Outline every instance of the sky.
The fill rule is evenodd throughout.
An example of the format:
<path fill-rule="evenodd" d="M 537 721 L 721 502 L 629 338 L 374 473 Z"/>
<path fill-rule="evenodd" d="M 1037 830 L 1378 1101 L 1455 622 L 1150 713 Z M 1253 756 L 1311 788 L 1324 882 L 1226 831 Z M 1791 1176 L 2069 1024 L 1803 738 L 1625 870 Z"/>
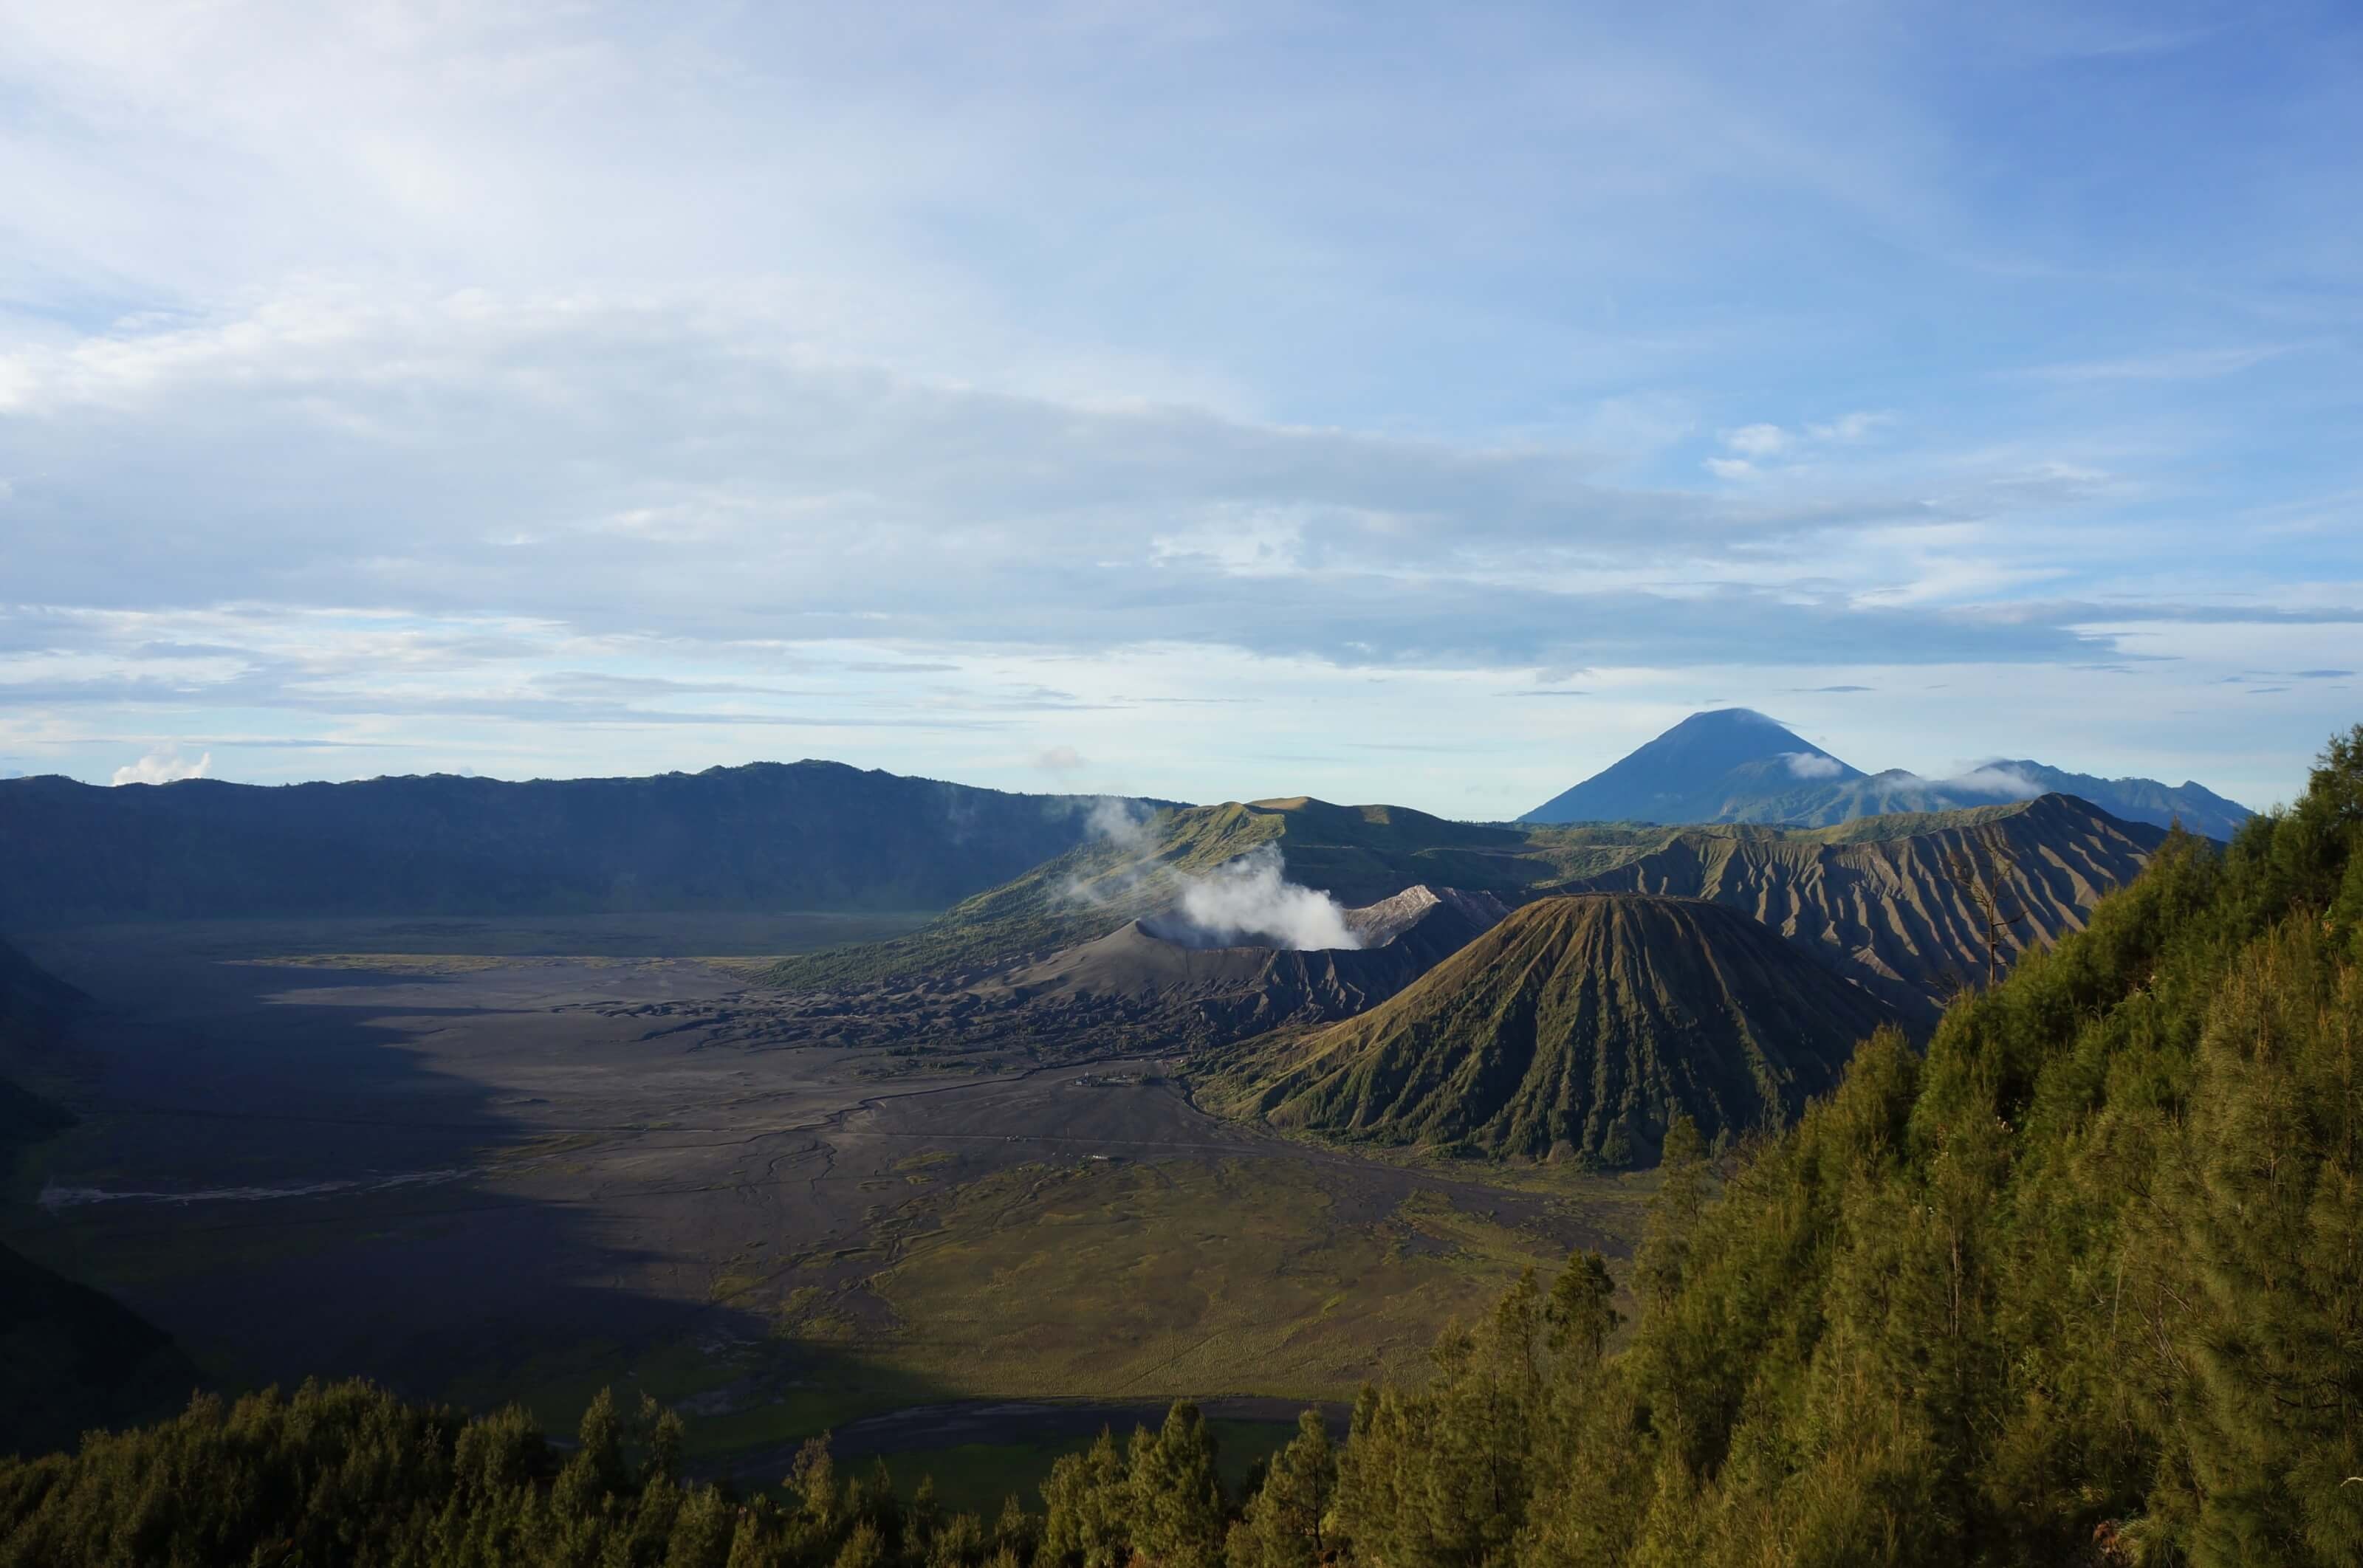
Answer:
<path fill-rule="evenodd" d="M 1757 707 L 1858 766 L 1946 775 L 1993 756 L 2204 784 L 2257 807 L 2292 797 L 2324 740 L 2363 717 L 2363 14 L 2349 2 L 1803 0 L 1792 5 L 0 5 L 0 770 L 107 781 L 635 774 L 810 756 L 998 787 L 1237 800 L 1304 793 L 1492 820 L 1527 810 L 1701 707 Z"/>

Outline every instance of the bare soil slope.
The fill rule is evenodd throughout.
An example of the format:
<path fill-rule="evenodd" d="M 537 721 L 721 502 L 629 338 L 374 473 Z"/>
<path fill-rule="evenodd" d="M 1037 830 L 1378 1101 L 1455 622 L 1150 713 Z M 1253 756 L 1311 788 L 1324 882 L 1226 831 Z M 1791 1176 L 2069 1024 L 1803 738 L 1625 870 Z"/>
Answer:
<path fill-rule="evenodd" d="M 1809 834 L 1695 829 L 1623 866 L 1572 882 L 1569 891 L 1635 892 L 1713 900 L 1752 916 L 1870 989 L 1918 1029 L 1931 1028 L 1946 999 L 1984 971 L 1986 936 L 1972 900 L 1949 866 L 1965 856 L 1997 887 L 2003 908 L 2025 913 L 2002 936 L 2003 961 L 2080 930 L 2100 897 L 2133 879 L 2165 836 L 2163 830 L 2121 821 L 2072 796 L 2048 795 L 2023 804 L 1913 819 L 1879 819 Z"/>

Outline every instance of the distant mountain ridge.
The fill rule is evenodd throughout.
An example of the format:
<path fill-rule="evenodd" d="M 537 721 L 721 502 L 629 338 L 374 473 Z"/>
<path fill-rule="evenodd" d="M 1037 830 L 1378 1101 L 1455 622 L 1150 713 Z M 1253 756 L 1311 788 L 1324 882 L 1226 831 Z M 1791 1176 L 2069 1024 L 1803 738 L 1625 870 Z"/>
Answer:
<path fill-rule="evenodd" d="M 1534 824 L 1624 821 L 1675 823 L 1760 823 L 1821 826 L 1869 815 L 1958 810 L 2055 792 L 2078 796 L 2126 821 L 2163 827 L 2177 823 L 2194 833 L 2224 840 L 2254 813 L 2191 780 L 2176 787 L 2143 778 L 2104 778 L 2027 760 L 1991 761 L 1958 778 L 1931 780 L 1901 769 L 1865 774 L 1754 710 L 1733 708 L 1695 713 L 1623 759 L 1517 819 Z"/>
<path fill-rule="evenodd" d="M 1107 937 L 1170 908 L 1185 883 L 1254 852 L 1281 851 L 1289 880 L 1352 905 L 1370 905 L 1421 884 L 1491 896 L 1512 907 L 1551 894 L 1632 891 L 1713 900 L 1762 921 L 1822 966 L 1865 987 L 1914 1030 L 1930 1027 L 1947 997 L 1986 966 L 1983 936 L 1948 861 L 1965 855 L 2025 910 L 2003 943 L 2004 960 L 2079 929 L 2100 897 L 2134 878 L 2165 835 L 2162 830 L 2113 818 L 2084 800 L 2053 795 L 1936 813 L 1869 815 L 1813 829 L 1746 824 L 1488 827 L 1450 822 L 1392 807 L 1342 807 L 1300 799 L 1161 811 L 1118 842 L 1100 838 L 954 907 L 917 932 L 887 941 L 790 956 L 765 972 L 770 984 L 805 992 L 921 983 L 971 984 Z"/>
<path fill-rule="evenodd" d="M 1172 906 L 1184 882 L 1269 845 L 1283 854 L 1288 879 L 1354 906 L 1376 903 L 1418 884 L 1496 895 L 1510 904 L 1576 868 L 1613 863 L 1616 855 L 1541 843 L 1537 834 L 1517 828 L 1453 822 L 1408 809 L 1380 805 L 1343 806 L 1303 797 L 1161 810 L 1113 836 L 1103 834 L 953 907 L 920 931 L 891 941 L 789 957 L 768 972 L 772 983 L 794 988 L 963 973 L 972 977 L 1108 935 L 1134 921 L 1159 915 Z"/>
<path fill-rule="evenodd" d="M 663 910 L 884 911 L 942 909 L 1083 843 L 1108 797 L 1015 794 L 812 760 L 636 778 L 512 782 L 441 775 L 263 788 L 196 778 L 161 786 L 93 787 L 53 776 L 0 781 L 0 928 L 28 930 L 121 920 L 402 914 L 560 914 Z M 1159 802 L 1117 801 L 1121 810 L 1142 811 Z"/>

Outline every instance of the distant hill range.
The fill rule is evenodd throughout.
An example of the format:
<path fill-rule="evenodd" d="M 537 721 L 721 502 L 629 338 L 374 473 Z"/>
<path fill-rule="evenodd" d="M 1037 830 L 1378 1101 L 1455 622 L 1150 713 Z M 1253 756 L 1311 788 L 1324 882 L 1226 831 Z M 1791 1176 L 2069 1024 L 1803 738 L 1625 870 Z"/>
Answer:
<path fill-rule="evenodd" d="M 2177 822 L 2195 834 L 2225 840 L 2252 812 L 2191 781 L 2175 787 L 2140 778 L 2107 779 L 2024 759 L 1991 761 L 1958 778 L 1933 780 L 1899 769 L 1867 775 L 1752 709 L 1732 708 L 1694 714 L 1614 764 L 1518 819 L 1526 823 L 1639 822 L 1672 823 L 1758 823 L 1818 826 L 1883 813 L 1942 812 L 2062 792 L 2086 800 L 2121 819 L 2164 827 Z"/>
<path fill-rule="evenodd" d="M 643 778 L 512 782 L 438 775 L 264 788 L 210 780 L 103 789 L 52 776 L 0 781 L 0 929 L 29 930 L 118 920 L 401 914 L 556 914 L 663 910 L 890 911 L 941 909 L 1084 842 L 1094 812 L 1157 805 L 1086 796 L 1015 794 L 808 760 Z"/>
<path fill-rule="evenodd" d="M 1419 885 L 1492 894 L 1513 903 L 1578 869 L 1604 869 L 1619 859 L 1615 851 L 1547 842 L 1531 829 L 1457 823 L 1395 806 L 1338 806 L 1303 797 L 1162 810 L 1132 822 L 958 904 L 909 937 L 785 959 L 770 973 L 774 983 L 796 988 L 932 977 L 979 977 L 1111 934 L 1131 922 L 1168 912 L 1188 882 L 1259 850 L 1279 850 L 1291 880 L 1352 906 L 1370 904 Z"/>
<path fill-rule="evenodd" d="M 1803 955 L 1758 921 L 1714 902 L 1649 896 L 1597 894 L 1541 899 L 1515 911 L 1395 997 L 1348 1022 L 1272 1039 L 1200 1090 L 1209 1106 L 1283 1126 L 1362 1140 L 1531 1157 L 1570 1157 L 1612 1167 L 1652 1163 L 1671 1119 L 1687 1113 L 1709 1139 L 1786 1123 L 1811 1096 L 1833 1088 L 1856 1045 L 1890 1016 L 1870 994 Z"/>
<path fill-rule="evenodd" d="M 2082 800 L 2053 796 L 1938 813 L 1887 814 L 1802 830 L 1748 824 L 1488 826 L 1452 823 L 1403 809 L 1293 799 L 1160 811 L 1116 841 L 1095 840 L 956 906 L 908 937 L 786 958 L 767 974 L 773 984 L 800 990 L 923 984 L 982 987 L 997 996 L 1025 966 L 1073 960 L 1077 950 L 1108 938 L 1111 954 L 1142 939 L 1122 933 L 1170 910 L 1187 885 L 1250 853 L 1279 851 L 1290 880 L 1359 908 L 1418 886 L 1492 897 L 1512 907 L 1558 893 L 1636 892 L 1710 900 L 1761 921 L 1825 968 L 1860 984 L 1915 1031 L 1932 1025 L 1946 999 L 1986 969 L 1985 937 L 1964 872 L 1993 888 L 2019 919 L 2001 937 L 2003 961 L 2080 928 L 2098 898 L 2134 878 L 2164 836 L 2162 829 L 2120 821 Z M 1250 952 L 1237 961 L 1268 969 L 1271 955 Z"/>

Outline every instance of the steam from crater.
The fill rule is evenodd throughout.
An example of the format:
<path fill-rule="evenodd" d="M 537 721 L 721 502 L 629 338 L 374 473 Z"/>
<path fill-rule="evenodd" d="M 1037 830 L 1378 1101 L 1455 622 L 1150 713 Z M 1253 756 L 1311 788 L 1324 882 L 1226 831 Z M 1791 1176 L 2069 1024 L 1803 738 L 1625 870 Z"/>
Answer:
<path fill-rule="evenodd" d="M 1161 923 L 1189 928 L 1172 933 L 1193 946 L 1270 945 L 1293 949 L 1359 949 L 1364 943 L 1346 923 L 1344 909 L 1328 894 L 1285 880 L 1283 856 L 1269 844 L 1220 867 L 1205 876 L 1187 878 L 1174 913 Z"/>

